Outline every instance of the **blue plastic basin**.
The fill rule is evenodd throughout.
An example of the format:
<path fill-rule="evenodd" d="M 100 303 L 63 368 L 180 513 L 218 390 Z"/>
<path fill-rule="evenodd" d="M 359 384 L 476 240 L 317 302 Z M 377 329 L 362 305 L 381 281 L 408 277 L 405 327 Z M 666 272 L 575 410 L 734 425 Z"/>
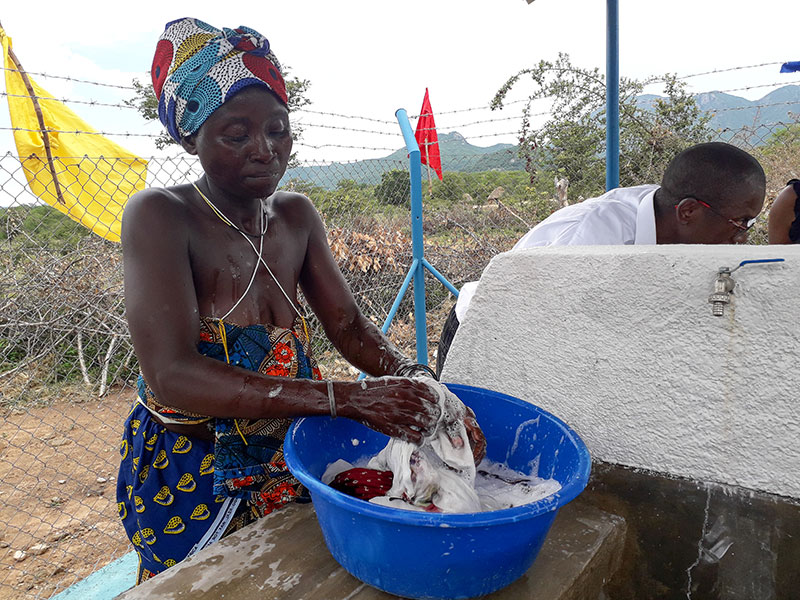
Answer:
<path fill-rule="evenodd" d="M 450 389 L 474 411 L 487 439 L 487 457 L 521 472 L 558 480 L 562 486 L 560 492 L 535 503 L 498 511 L 463 514 L 443 514 L 412 512 L 376 505 L 342 494 L 319 480 L 327 465 L 341 458 L 353 463 L 366 456 L 373 456 L 383 448 L 389 438 L 351 420 L 321 417 L 301 418 L 294 423 L 285 440 L 285 459 L 291 471 L 310 491 L 326 544 L 334 558 L 351 574 L 374 587 L 399 596 L 421 599 L 449 599 L 468 598 L 491 593 L 515 581 L 532 566 L 559 508 L 579 495 L 588 481 L 591 461 L 584 442 L 565 423 L 542 409 L 508 395 L 469 386 L 447 384 Z"/>

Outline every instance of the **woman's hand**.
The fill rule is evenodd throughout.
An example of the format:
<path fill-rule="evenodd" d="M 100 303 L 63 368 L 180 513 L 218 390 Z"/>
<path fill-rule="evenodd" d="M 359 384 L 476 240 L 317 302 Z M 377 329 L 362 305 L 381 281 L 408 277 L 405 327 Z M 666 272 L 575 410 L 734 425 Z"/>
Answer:
<path fill-rule="evenodd" d="M 423 382 L 400 377 L 381 377 L 348 384 L 337 383 L 334 390 L 339 414 L 360 422 L 384 434 L 417 444 L 421 443 L 424 437 L 431 435 L 441 414 L 437 396 L 430 386 Z"/>
<path fill-rule="evenodd" d="M 462 404 L 465 411 L 463 418 L 463 422 L 466 432 L 466 441 L 463 437 L 460 432 L 459 422 L 449 424 L 456 427 L 447 427 L 445 430 L 446 434 L 454 448 L 459 449 L 463 448 L 465 443 L 468 442 L 472 453 L 474 464 L 477 465 L 482 461 L 486 453 L 486 442 L 485 437 L 480 427 L 477 422 L 475 415 L 472 409 Z"/>
<path fill-rule="evenodd" d="M 475 464 L 478 465 L 484 458 L 486 454 L 486 439 L 480 427 L 477 422 L 475 415 L 471 408 L 466 407 L 466 414 L 464 419 L 467 435 L 472 451 Z"/>
<path fill-rule="evenodd" d="M 417 444 L 421 443 L 423 438 L 431 435 L 441 415 L 438 393 L 424 380 L 409 379 L 405 377 L 381 377 L 347 385 L 346 391 L 348 395 L 346 400 L 337 396 L 339 414 L 351 418 L 387 435 Z M 471 408 L 465 406 L 464 424 L 475 464 L 479 464 L 486 455 L 486 440 Z M 451 440 L 458 448 L 463 442 L 460 437 Z"/>

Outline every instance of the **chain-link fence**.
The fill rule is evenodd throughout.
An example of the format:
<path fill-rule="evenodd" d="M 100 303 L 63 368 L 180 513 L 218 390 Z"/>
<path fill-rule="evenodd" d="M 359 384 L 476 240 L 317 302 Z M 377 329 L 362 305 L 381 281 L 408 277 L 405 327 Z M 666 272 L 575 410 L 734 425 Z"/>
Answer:
<path fill-rule="evenodd" d="M 98 237 L 28 193 L 20 158 L 9 153 L 0 158 L 0 249 L 0 453 L 0 547 L 0 598 L 45 598 L 65 588 L 130 550 L 118 519 L 115 493 L 120 429 L 134 396 L 137 364 L 125 323 L 120 246 Z M 284 188 L 303 191 L 313 198 L 327 224 L 331 248 L 365 313 L 379 323 L 384 321 L 411 262 L 407 161 L 387 160 L 331 166 L 315 174 L 313 165 L 303 165 L 313 175 L 286 179 Z M 457 285 L 478 276 L 490 257 L 503 250 L 555 205 L 527 198 L 527 175 L 521 171 L 506 171 L 494 175 L 448 173 L 444 181 L 433 184 L 426 230 L 428 259 Z M 199 171 L 192 157 L 150 159 L 148 170 L 148 185 L 170 185 L 191 180 Z M 358 373 L 339 356 L 320 334 L 315 351 L 325 376 L 353 379 Z M 434 342 L 452 300 L 436 281 L 428 285 L 429 337 Z M 409 356 L 414 356 L 414 334 L 410 300 L 404 301 L 389 334 Z M 461 169 L 477 168 L 465 157 Z"/>
<path fill-rule="evenodd" d="M 0 598 L 47 598 L 130 550 L 117 516 L 115 486 L 121 425 L 131 405 L 138 367 L 125 322 L 120 246 L 100 239 L 28 193 L 20 158 L 9 153 L 0 158 L 0 485 Z M 487 152 L 445 156 L 445 178 L 429 177 L 423 165 L 425 251 L 427 260 L 456 286 L 477 278 L 492 256 L 509 249 L 522 234 L 560 206 L 602 192 L 603 178 L 577 195 L 568 183 L 604 163 L 600 154 L 589 164 L 578 164 L 555 170 L 533 164 L 508 147 Z M 408 166 L 402 151 L 400 158 L 329 164 L 303 164 L 288 171 L 282 187 L 304 192 L 313 200 L 326 222 L 331 249 L 365 313 L 382 325 L 411 263 Z M 788 178 L 800 176 L 800 135 L 795 121 L 709 134 L 741 146 L 756 155 L 768 171 L 768 197 L 772 198 Z M 200 172 L 193 157 L 150 159 L 147 185 L 169 185 L 188 182 Z M 442 324 L 454 299 L 430 276 L 427 288 L 428 331 L 432 361 Z M 414 356 L 414 328 L 410 296 L 403 302 L 389 335 L 409 356 Z M 353 379 L 358 373 L 342 360 L 320 334 L 315 351 L 325 376 Z M 657 161 L 637 170 L 640 181 L 627 181 L 623 157 L 622 185 L 659 181 L 663 164 Z M 752 239 L 757 243 L 765 242 L 765 221 L 763 216 Z"/>

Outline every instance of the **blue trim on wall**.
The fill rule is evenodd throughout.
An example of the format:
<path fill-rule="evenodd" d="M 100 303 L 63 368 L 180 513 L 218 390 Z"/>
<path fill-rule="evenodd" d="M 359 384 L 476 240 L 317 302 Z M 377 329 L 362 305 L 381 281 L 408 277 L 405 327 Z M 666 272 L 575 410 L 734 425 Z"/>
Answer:
<path fill-rule="evenodd" d="M 111 600 L 123 592 L 134 586 L 138 567 L 138 558 L 135 552 L 130 552 L 54 596 L 49 600 Z"/>

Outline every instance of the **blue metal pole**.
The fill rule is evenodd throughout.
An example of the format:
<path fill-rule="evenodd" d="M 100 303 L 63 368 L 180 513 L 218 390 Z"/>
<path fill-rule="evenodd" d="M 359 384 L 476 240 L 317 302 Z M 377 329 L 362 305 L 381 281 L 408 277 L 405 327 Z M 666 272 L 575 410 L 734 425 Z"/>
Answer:
<path fill-rule="evenodd" d="M 619 127 L 619 9 L 618 0 L 607 0 L 607 45 L 606 90 L 606 191 L 619 187 L 619 158 L 620 150 Z"/>
<path fill-rule="evenodd" d="M 412 276 L 417 270 L 418 261 L 415 259 L 409 269 L 393 304 L 381 329 L 384 334 L 387 334 L 389 328 L 404 296 L 410 284 Z M 366 377 L 365 373 L 361 372 L 357 379 L 360 381 Z"/>
<path fill-rule="evenodd" d="M 409 286 L 413 274 L 416 272 L 418 262 L 415 258 L 404 280 L 393 304 L 382 327 L 382 332 L 385 334 L 388 330 L 402 300 Z"/>
<path fill-rule="evenodd" d="M 448 280 L 423 257 L 422 260 L 422 265 L 426 268 L 458 299 L 459 292 Z"/>
<path fill-rule="evenodd" d="M 421 169 L 420 150 L 414 135 L 405 109 L 397 109 L 395 114 L 401 129 L 409 154 L 409 161 L 411 205 L 412 251 L 415 267 L 413 272 L 414 288 L 414 308 L 415 318 L 417 363 L 427 364 L 427 355 L 428 351 L 427 340 L 425 294 L 424 268 L 422 264 L 423 254 L 422 204 Z"/>

